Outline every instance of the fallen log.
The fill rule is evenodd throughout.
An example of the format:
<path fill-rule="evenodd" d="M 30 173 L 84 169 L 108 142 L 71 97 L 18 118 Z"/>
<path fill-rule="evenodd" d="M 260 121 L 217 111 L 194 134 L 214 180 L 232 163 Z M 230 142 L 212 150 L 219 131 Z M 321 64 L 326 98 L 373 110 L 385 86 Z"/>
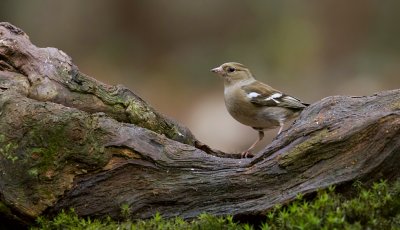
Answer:
<path fill-rule="evenodd" d="M 107 216 L 119 219 L 122 205 L 129 207 L 132 218 L 149 218 L 158 211 L 165 217 L 180 216 L 184 218 L 192 218 L 203 212 L 219 215 L 261 215 L 275 205 L 290 202 L 298 193 L 309 194 L 331 185 L 339 185 L 358 180 L 367 182 L 382 178 L 390 180 L 399 177 L 400 155 L 400 89 L 382 92 L 365 97 L 333 96 L 322 99 L 305 109 L 291 127 L 280 135 L 267 147 L 252 158 L 240 159 L 238 154 L 225 153 L 211 149 L 197 140 L 188 129 L 159 113 L 131 91 L 123 86 L 108 86 L 80 72 L 67 54 L 55 48 L 38 48 L 31 43 L 28 36 L 20 29 L 8 23 L 0 23 L 0 219 L 29 225 L 39 215 L 56 213 L 63 209 L 74 208 L 78 215 L 98 217 Z"/>

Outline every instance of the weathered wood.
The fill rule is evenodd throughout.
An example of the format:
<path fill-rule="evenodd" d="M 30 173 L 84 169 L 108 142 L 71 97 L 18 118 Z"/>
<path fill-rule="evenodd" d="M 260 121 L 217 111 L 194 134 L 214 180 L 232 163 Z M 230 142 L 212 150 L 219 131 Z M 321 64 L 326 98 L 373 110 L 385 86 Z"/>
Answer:
<path fill-rule="evenodd" d="M 81 73 L 66 54 L 54 48 L 38 48 L 30 43 L 28 36 L 21 30 L 7 23 L 0 23 L 0 215 L 18 222 L 29 222 L 39 215 L 54 213 L 62 209 L 73 207 L 79 215 L 119 217 L 121 205 L 129 205 L 133 218 L 149 218 L 157 211 L 167 218 L 178 215 L 189 219 L 203 212 L 221 215 L 261 214 L 276 204 L 289 202 L 298 193 L 311 193 L 319 189 L 356 180 L 369 181 L 379 178 L 393 179 L 400 175 L 400 89 L 363 97 L 333 96 L 320 100 L 304 110 L 296 122 L 253 158 L 249 159 L 235 159 L 238 155 L 212 150 L 195 139 L 188 129 L 158 113 L 132 92 L 121 86 L 108 86 Z"/>

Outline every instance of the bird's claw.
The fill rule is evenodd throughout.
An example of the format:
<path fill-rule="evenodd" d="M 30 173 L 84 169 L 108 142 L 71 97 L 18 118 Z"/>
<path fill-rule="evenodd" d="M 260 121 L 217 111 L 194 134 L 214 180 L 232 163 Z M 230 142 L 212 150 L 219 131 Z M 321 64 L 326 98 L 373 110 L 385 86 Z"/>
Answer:
<path fill-rule="evenodd" d="M 248 150 L 241 153 L 241 158 L 248 158 L 248 156 L 252 157 L 255 156 L 251 153 L 252 152 Z"/>

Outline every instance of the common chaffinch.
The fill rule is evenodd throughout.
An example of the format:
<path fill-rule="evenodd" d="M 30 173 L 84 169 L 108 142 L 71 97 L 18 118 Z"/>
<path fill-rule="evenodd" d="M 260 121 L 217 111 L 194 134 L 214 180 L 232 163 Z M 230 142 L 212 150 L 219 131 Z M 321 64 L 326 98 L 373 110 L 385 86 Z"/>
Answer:
<path fill-rule="evenodd" d="M 298 99 L 283 93 L 255 79 L 249 70 L 242 64 L 234 62 L 229 62 L 210 70 L 223 78 L 224 82 L 224 98 L 227 109 L 231 116 L 241 123 L 245 125 L 249 126 L 258 131 L 259 137 L 247 150 L 242 153 L 242 157 L 247 157 L 251 151 L 264 136 L 264 130 L 279 127 L 278 136 L 282 131 L 284 123 L 288 120 L 296 117 L 308 104 L 304 103 Z"/>

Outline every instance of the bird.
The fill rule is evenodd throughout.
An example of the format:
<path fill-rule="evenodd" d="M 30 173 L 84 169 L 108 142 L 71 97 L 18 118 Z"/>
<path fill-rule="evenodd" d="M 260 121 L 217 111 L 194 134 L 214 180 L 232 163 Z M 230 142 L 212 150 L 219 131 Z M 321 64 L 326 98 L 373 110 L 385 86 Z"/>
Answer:
<path fill-rule="evenodd" d="M 227 110 L 234 119 L 243 124 L 251 127 L 258 132 L 258 139 L 246 150 L 240 156 L 247 158 L 251 151 L 264 137 L 264 130 L 280 127 L 276 137 L 282 132 L 285 122 L 298 116 L 302 110 L 310 105 L 294 97 L 288 95 L 280 91 L 275 89 L 270 86 L 255 79 L 253 75 L 247 67 L 240 63 L 236 62 L 228 62 L 210 70 L 218 75 L 223 79 L 224 85 L 224 99 Z"/>

